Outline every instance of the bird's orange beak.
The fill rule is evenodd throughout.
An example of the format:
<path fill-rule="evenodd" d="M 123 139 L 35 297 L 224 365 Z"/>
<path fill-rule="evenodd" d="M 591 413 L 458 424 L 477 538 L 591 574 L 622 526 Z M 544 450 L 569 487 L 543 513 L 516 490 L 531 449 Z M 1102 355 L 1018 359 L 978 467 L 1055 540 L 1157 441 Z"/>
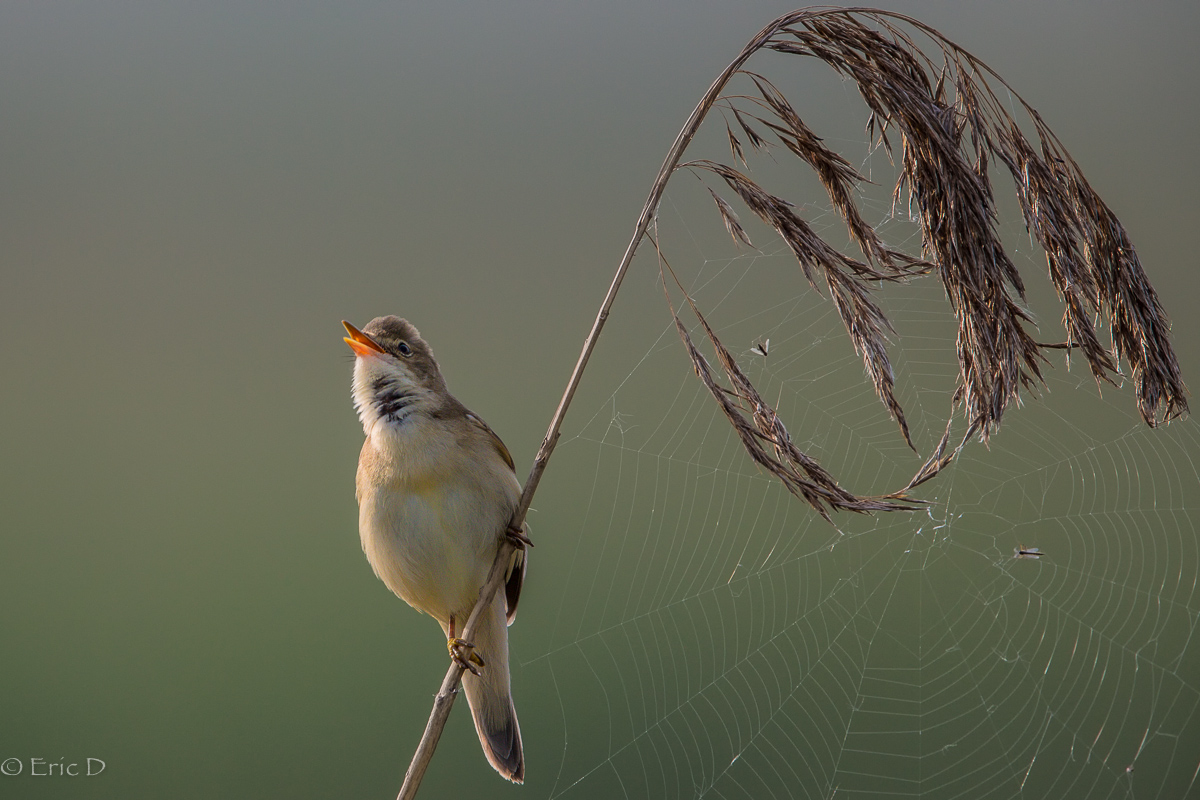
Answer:
<path fill-rule="evenodd" d="M 342 323 L 349 335 L 343 338 L 357 356 L 368 356 L 385 353 L 383 349 L 368 336 L 344 319 Z"/>

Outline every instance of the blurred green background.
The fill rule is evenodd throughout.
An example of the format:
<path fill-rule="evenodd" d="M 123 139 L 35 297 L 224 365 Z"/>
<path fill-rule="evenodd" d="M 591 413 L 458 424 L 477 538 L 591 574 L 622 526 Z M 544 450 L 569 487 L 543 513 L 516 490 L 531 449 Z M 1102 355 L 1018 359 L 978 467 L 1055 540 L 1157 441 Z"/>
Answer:
<path fill-rule="evenodd" d="M 352 478 L 362 433 L 349 402 L 350 357 L 339 324 L 393 312 L 410 318 L 433 345 L 454 393 L 504 437 L 524 477 L 665 151 L 702 91 L 756 30 L 792 6 L 776 2 L 638 3 L 327 3 L 11 2 L 0 5 L 0 324 L 2 523 L 0 530 L 0 759 L 105 760 L 105 773 L 92 779 L 0 777 L 1 797 L 388 797 L 396 792 L 446 663 L 437 628 L 390 595 L 372 574 L 359 549 Z M 1200 203 L 1196 146 L 1199 10 L 1194 2 L 912 2 L 884 4 L 928 22 L 991 64 L 1041 112 L 1127 227 L 1171 317 L 1185 381 L 1200 384 L 1200 318 L 1188 307 L 1198 288 L 1194 242 Z M 589 555 L 579 547 L 581 509 L 616 507 L 583 430 L 649 346 L 637 319 L 656 332 L 668 319 L 647 260 L 617 307 L 631 325 L 610 327 L 531 515 L 536 548 L 519 624 L 513 628 L 514 684 L 529 762 L 527 787 L 505 786 L 484 762 L 464 708 L 456 710 L 427 780 L 426 796 L 682 796 L 700 794 L 685 769 L 669 793 L 646 784 L 602 784 L 594 769 L 620 764 L 608 729 L 589 727 L 612 698 L 557 683 L 550 656 L 585 637 L 562 619 Z M 1195 536 L 1195 434 L 1157 451 L 1187 465 L 1172 495 L 1181 537 Z M 1189 711 L 1173 771 L 1193 775 L 1200 735 Z M 797 107 L 847 93 L 834 78 Z M 1131 390 L 1106 390 L 1105 401 L 1131 413 Z M 1071 392 L 1056 393 L 1056 414 L 1070 418 Z M 667 340 L 680 377 L 690 374 L 677 343 Z M 862 371 L 851 354 L 842 364 L 851 385 Z M 606 579 L 600 597 L 623 598 L 626 590 Z M 1088 796 L 1095 785 L 1078 783 L 1057 796 Z M 657 578 L 630 570 L 634 590 Z M 795 507 L 791 519 L 808 527 L 812 514 Z M 1088 606 L 1073 600 L 1049 603 L 1062 611 Z M 1179 701 L 1196 703 L 1194 676 Z M 1195 626 L 1196 597 L 1181 602 Z M 1146 455 L 1130 447 L 1123 470 Z"/>

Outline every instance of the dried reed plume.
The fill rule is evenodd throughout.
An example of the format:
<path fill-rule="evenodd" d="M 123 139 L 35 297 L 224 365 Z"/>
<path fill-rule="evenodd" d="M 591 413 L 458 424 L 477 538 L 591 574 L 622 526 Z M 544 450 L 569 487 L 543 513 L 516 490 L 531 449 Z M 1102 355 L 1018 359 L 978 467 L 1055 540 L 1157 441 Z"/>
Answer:
<path fill-rule="evenodd" d="M 1121 358 L 1131 369 L 1140 412 L 1148 426 L 1169 421 L 1187 412 L 1186 393 L 1170 343 L 1167 318 L 1122 226 L 1039 115 L 990 68 L 932 28 L 906 16 L 869 8 L 813 8 L 784 15 L 763 29 L 721 73 L 693 111 L 667 154 L 537 455 L 511 525 L 520 531 L 570 404 L 636 250 L 648 233 L 669 178 L 680 168 L 716 176 L 757 216 L 783 237 L 811 285 L 823 280 L 881 400 L 912 447 L 885 345 L 890 322 L 872 298 L 870 281 L 899 281 L 924 272 L 938 272 L 958 322 L 959 381 L 951 402 L 964 410 L 967 431 L 958 447 L 949 451 L 951 423 L 932 454 L 904 489 L 881 497 L 858 497 L 846 491 L 813 459 L 797 449 L 774 409 L 764 402 L 687 293 L 683 293 L 715 353 L 728 386 L 721 385 L 667 296 L 670 311 L 699 378 L 713 395 L 753 459 L 829 519 L 829 510 L 904 510 L 916 507 L 903 493 L 936 475 L 976 433 L 987 439 L 1021 389 L 1041 383 L 1042 349 L 1056 347 L 1078 348 L 1098 381 L 1115 382 Z M 861 215 L 854 196 L 863 177 L 809 129 L 782 93 L 762 75 L 741 69 L 749 58 L 763 49 L 819 59 L 856 83 L 869 111 L 868 134 L 891 154 L 898 135 L 901 170 L 892 201 L 915 209 L 922 231 L 921 260 L 888 247 Z M 817 235 L 786 200 L 769 193 L 732 166 L 707 160 L 679 162 L 709 111 L 718 105 L 727 115 L 726 131 L 733 162 L 746 164 L 745 144 L 758 151 L 776 141 L 810 166 L 817 174 L 864 260 L 849 257 Z M 1022 280 L 999 240 L 989 167 L 996 160 L 1012 174 L 1027 228 L 1047 253 L 1050 275 L 1065 303 L 1066 344 L 1040 344 L 1028 333 Z M 463 668 L 452 661 L 399 797 L 414 797 L 452 707 Z M 471 637 L 479 612 L 498 590 L 513 544 L 506 540 L 462 636 Z M 1036 135 L 1035 146 L 992 91 L 992 81 L 1023 107 Z M 723 222 L 736 242 L 751 243 L 731 204 L 710 188 Z M 736 74 L 745 74 L 757 89 L 757 96 L 721 94 Z M 1112 345 L 1106 349 L 1096 335 L 1094 316 L 1109 321 Z M 932 41 L 936 60 L 923 53 L 906 29 Z M 665 291 L 670 269 L 660 254 Z"/>
<path fill-rule="evenodd" d="M 852 258 L 820 238 L 784 198 L 772 195 L 732 165 L 703 160 L 671 163 L 669 172 L 684 168 L 718 177 L 752 213 L 776 231 L 792 251 L 811 286 L 823 281 L 879 396 L 909 446 L 913 447 L 903 411 L 894 394 L 894 376 L 886 346 L 890 323 L 872 297 L 871 281 L 899 281 L 930 270 L 939 274 L 957 321 L 958 384 L 952 403 L 964 411 L 968 435 L 987 440 L 1022 387 L 1031 388 L 1042 382 L 1043 349 L 1068 347 L 1083 353 L 1096 380 L 1116 384 L 1120 359 L 1130 366 L 1140 415 L 1152 427 L 1187 412 L 1186 392 L 1169 339 L 1169 322 L 1122 226 L 1036 111 L 989 67 L 930 27 L 905 16 L 875 9 L 825 9 L 801 10 L 778 19 L 756 36 L 700 103 L 692 134 L 711 107 L 723 111 L 732 164 L 746 165 L 746 144 L 754 151 L 781 145 L 814 169 L 863 259 Z M 870 112 L 867 128 L 872 140 L 894 155 L 893 135 L 899 139 L 900 173 L 893 194 L 893 208 L 904 203 L 914 212 L 922 232 L 922 260 L 889 248 L 864 219 L 856 203 L 857 185 L 865 179 L 843 157 L 825 146 L 774 84 L 760 74 L 741 68 L 750 56 L 762 49 L 819 59 L 856 84 Z M 1040 344 L 1029 332 L 1024 283 L 999 238 L 990 166 L 1001 163 L 1012 177 L 1027 229 L 1046 252 L 1051 279 L 1065 303 L 1066 344 Z M 699 375 L 728 416 L 731 390 L 743 410 L 758 415 L 758 394 L 725 364 L 728 353 L 689 300 L 734 388 L 715 387 L 672 306 L 678 329 Z M 906 489 L 932 478 L 959 450 L 946 455 L 950 426 L 940 444 Z M 749 245 L 749 238 L 730 203 L 710 187 L 722 220 L 736 243 Z M 1032 143 L 993 91 L 993 82 L 1020 104 L 1037 138 Z M 741 73 L 755 87 L 755 94 L 723 95 L 725 82 Z M 1095 319 L 1109 322 L 1111 346 L 1100 344 Z M 910 30 L 930 40 L 936 59 L 921 51 Z M 852 501 L 831 507 L 863 510 L 858 503 L 877 502 L 851 495 Z M 734 425 L 755 462 L 763 463 L 735 420 Z"/>

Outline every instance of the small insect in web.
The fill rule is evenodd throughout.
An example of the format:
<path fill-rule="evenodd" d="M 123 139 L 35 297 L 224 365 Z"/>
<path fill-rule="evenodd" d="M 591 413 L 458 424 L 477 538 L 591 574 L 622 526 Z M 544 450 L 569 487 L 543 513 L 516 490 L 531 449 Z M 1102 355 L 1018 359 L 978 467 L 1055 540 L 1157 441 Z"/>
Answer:
<path fill-rule="evenodd" d="M 1045 555 L 1038 547 L 1026 547 L 1020 544 L 1014 551 L 1014 557 L 1020 559 L 1039 559 Z"/>
<path fill-rule="evenodd" d="M 767 339 L 761 341 L 752 348 L 751 347 L 751 352 L 765 357 L 769 354 L 770 340 L 768 337 Z"/>

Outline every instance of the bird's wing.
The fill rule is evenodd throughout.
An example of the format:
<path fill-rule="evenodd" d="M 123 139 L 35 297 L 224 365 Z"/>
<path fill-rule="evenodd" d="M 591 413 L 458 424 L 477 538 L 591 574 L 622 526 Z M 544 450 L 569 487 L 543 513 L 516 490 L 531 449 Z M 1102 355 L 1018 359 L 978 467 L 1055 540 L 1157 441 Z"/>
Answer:
<path fill-rule="evenodd" d="M 507 623 L 511 625 L 515 619 L 516 610 L 527 567 L 527 552 L 523 550 L 516 550 L 510 564 L 505 584 L 506 614 Z M 509 468 L 515 470 L 514 462 L 507 448 L 497 434 L 481 419 L 472 412 L 466 412 L 467 419 L 487 435 L 491 443 Z"/>
<path fill-rule="evenodd" d="M 515 470 L 515 465 L 511 455 L 503 442 L 497 434 L 481 419 L 472 412 L 467 412 L 466 416 L 469 421 L 487 434 L 492 444 L 509 468 Z"/>
<path fill-rule="evenodd" d="M 526 550 L 515 550 L 505 586 L 506 610 L 506 621 L 509 626 L 515 621 L 517 606 L 527 567 L 528 559 L 528 554 Z"/>

